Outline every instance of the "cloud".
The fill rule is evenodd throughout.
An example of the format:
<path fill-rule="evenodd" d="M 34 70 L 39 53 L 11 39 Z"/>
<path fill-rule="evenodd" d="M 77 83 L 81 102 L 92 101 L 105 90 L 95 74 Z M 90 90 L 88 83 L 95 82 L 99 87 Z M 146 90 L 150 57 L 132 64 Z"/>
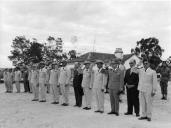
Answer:
<path fill-rule="evenodd" d="M 8 56 L 11 48 L 10 46 L 12 41 L 16 36 L 20 35 L 24 35 L 28 38 L 37 38 L 41 42 L 45 41 L 49 35 L 57 37 L 59 36 L 63 38 L 65 45 L 66 50 L 73 48 L 73 44 L 69 41 L 71 37 L 76 35 L 78 38 L 77 46 L 79 46 L 78 50 L 82 49 L 82 51 L 91 51 L 93 48 L 94 39 L 96 41 L 95 46 L 96 51 L 113 53 L 116 47 L 122 47 L 125 53 L 129 53 L 131 48 L 136 46 L 136 41 L 142 38 L 146 38 L 152 36 L 158 38 L 161 42 L 161 46 L 165 48 L 165 57 L 169 56 L 168 48 L 171 48 L 171 44 L 167 43 L 171 41 L 170 37 L 171 31 L 170 27 L 171 25 L 171 19 L 170 15 L 171 11 L 171 1 L 142 1 L 138 2 L 134 1 L 131 2 L 127 1 L 113 1 L 105 0 L 103 1 L 14 1 L 2 2 L 0 5 L 0 24 L 2 29 L 0 31 L 0 46 L 5 48 L 8 50 L 0 50 L 1 54 Z"/>

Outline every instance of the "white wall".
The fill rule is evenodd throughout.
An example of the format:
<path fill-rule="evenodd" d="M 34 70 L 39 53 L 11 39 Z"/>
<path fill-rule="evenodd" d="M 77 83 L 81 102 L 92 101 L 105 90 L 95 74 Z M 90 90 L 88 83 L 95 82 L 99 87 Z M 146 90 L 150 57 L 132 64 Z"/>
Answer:
<path fill-rule="evenodd" d="M 136 64 L 138 64 L 140 60 L 136 55 L 133 55 L 133 56 L 129 58 L 129 59 L 125 61 L 124 65 L 126 69 L 130 68 L 129 63 L 129 62 L 131 59 L 135 59 L 136 60 Z"/>

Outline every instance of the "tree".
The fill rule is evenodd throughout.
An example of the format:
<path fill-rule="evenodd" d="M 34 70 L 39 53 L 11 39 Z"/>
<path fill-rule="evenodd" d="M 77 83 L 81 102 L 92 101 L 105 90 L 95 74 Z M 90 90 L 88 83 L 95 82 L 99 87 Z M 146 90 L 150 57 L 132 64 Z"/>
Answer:
<path fill-rule="evenodd" d="M 30 42 L 29 40 L 24 37 L 26 36 L 16 36 L 12 43 L 12 46 L 11 55 L 7 57 L 13 62 L 14 65 L 14 62 L 17 62 L 17 64 L 22 63 L 26 64 L 26 62 L 28 58 L 27 59 L 28 55 L 28 50 L 30 47 Z"/>
<path fill-rule="evenodd" d="M 70 60 L 77 58 L 76 57 L 76 50 L 70 50 L 68 54 L 70 56 Z"/>
<path fill-rule="evenodd" d="M 43 60 L 43 44 L 38 43 L 36 39 L 33 39 L 33 42 L 31 42 L 31 45 L 28 51 L 29 55 L 28 53 L 28 61 L 29 59 L 28 63 L 33 62 L 33 63 L 37 63 Z"/>
<path fill-rule="evenodd" d="M 154 37 L 151 37 L 146 39 L 142 39 L 139 41 L 137 41 L 137 45 L 135 49 L 135 53 L 141 53 L 141 57 L 143 58 L 147 58 L 147 59 L 151 60 L 151 61 L 154 65 L 156 68 L 161 61 L 161 59 L 160 59 L 162 55 L 162 54 L 164 51 L 159 44 L 159 40 L 158 39 Z"/>

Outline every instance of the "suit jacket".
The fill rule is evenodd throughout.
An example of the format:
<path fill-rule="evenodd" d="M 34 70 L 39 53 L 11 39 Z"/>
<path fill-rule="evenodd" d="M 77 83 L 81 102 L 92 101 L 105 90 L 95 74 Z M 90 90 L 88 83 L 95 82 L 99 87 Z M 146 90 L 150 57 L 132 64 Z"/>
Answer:
<path fill-rule="evenodd" d="M 57 85 L 58 83 L 59 75 L 60 71 L 58 70 L 51 70 L 50 73 L 50 77 L 49 82 L 50 84 L 54 84 Z"/>
<path fill-rule="evenodd" d="M 39 72 L 39 83 L 45 84 L 46 82 L 46 78 L 47 72 L 46 74 L 47 70 L 44 68 L 42 69 L 40 69 Z"/>
<path fill-rule="evenodd" d="M 82 81 L 83 77 L 83 74 L 78 73 L 78 71 L 76 70 L 74 70 L 73 84 L 74 87 L 80 87 L 81 88 Z"/>
<path fill-rule="evenodd" d="M 138 70 L 139 75 L 139 79 L 138 90 L 140 91 L 149 93 L 154 92 L 157 90 L 157 75 L 156 71 L 155 71 L 150 68 L 148 68 L 145 72 L 145 69 L 143 68 Z"/>
<path fill-rule="evenodd" d="M 131 68 L 127 69 L 125 74 L 124 81 L 124 86 L 126 84 L 129 89 L 129 85 L 131 88 L 132 85 L 136 86 L 136 89 L 138 87 L 139 77 L 137 73 L 133 72 L 131 74 Z"/>
<path fill-rule="evenodd" d="M 110 68 L 108 72 L 109 76 L 109 80 L 108 87 L 109 89 L 113 89 L 117 91 L 119 91 L 122 87 L 123 89 L 124 81 L 124 71 L 120 70 L 122 69 L 117 68 L 116 70 L 111 69 Z"/>
<path fill-rule="evenodd" d="M 92 71 L 89 69 L 84 69 L 83 72 L 82 87 L 87 87 L 87 88 L 91 87 L 90 83 L 91 85 L 91 81 Z"/>
<path fill-rule="evenodd" d="M 20 81 L 21 79 L 21 72 L 19 71 L 15 71 L 15 81 Z"/>
<path fill-rule="evenodd" d="M 59 84 L 64 84 L 65 85 L 70 83 L 71 77 L 71 70 L 66 67 L 61 67 L 60 71 L 59 80 Z"/>
<path fill-rule="evenodd" d="M 103 72 L 102 68 L 98 70 L 94 70 L 93 72 L 92 79 L 92 85 L 93 89 L 105 89 L 106 87 L 107 79 L 107 75 Z"/>
<path fill-rule="evenodd" d="M 38 71 L 34 70 L 32 70 L 31 75 L 32 73 L 31 78 L 30 80 L 33 85 L 37 85 L 39 81 L 39 76 Z"/>

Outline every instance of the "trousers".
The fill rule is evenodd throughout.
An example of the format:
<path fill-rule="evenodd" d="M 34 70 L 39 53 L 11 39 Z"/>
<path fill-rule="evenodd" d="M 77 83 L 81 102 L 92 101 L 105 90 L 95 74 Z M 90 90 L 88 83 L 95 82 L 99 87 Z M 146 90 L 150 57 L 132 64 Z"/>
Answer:
<path fill-rule="evenodd" d="M 69 92 L 69 85 L 61 84 L 60 83 L 60 87 L 62 95 L 62 102 L 68 104 L 69 102 L 68 94 Z"/>
<path fill-rule="evenodd" d="M 95 93 L 96 101 L 97 106 L 97 110 L 102 111 L 104 111 L 104 91 L 103 93 L 101 89 L 94 89 Z"/>
<path fill-rule="evenodd" d="M 83 87 L 84 96 L 85 106 L 86 107 L 91 108 L 92 94 L 92 90 L 87 87 Z"/>

